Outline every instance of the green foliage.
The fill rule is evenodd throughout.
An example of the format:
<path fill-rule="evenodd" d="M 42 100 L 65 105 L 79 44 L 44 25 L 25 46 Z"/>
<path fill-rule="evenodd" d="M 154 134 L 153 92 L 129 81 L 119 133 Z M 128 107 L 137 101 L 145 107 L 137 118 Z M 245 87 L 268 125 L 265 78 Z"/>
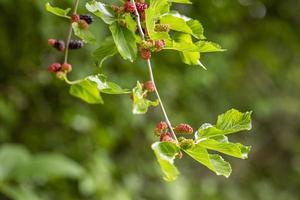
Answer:
<path fill-rule="evenodd" d="M 109 36 L 101 43 L 99 48 L 96 49 L 93 53 L 93 60 L 96 66 L 98 67 L 102 67 L 103 62 L 108 58 L 115 55 L 118 51 L 114 42 L 113 38 L 110 36 Z"/>
<path fill-rule="evenodd" d="M 93 0 L 87 3 L 86 4 L 86 9 L 90 12 L 101 18 L 106 24 L 111 24 L 115 22 L 116 21 L 116 17 L 110 5 L 104 4 L 104 3 Z"/>
<path fill-rule="evenodd" d="M 136 41 L 134 34 L 130 30 L 125 27 L 121 25 L 117 22 L 113 22 L 115 23 L 111 24 L 109 28 L 110 28 L 114 41 L 118 50 L 120 54 L 123 58 L 132 62 L 136 59 L 137 54 L 137 50 Z"/>
<path fill-rule="evenodd" d="M 130 90 L 124 89 L 123 89 L 115 83 L 107 81 L 107 77 L 101 74 L 97 74 L 99 75 L 95 75 L 89 76 L 84 79 L 71 83 L 70 92 L 70 94 L 81 99 L 86 102 L 90 104 L 102 104 L 104 103 L 102 97 L 101 98 L 101 93 L 110 94 L 128 94 Z"/>
<path fill-rule="evenodd" d="M 159 164 L 164 174 L 164 179 L 167 181 L 174 181 L 178 176 L 180 174 L 176 167 L 174 165 L 175 156 L 179 153 L 179 148 L 176 144 L 168 142 L 157 142 L 153 144 L 152 143 L 152 148 L 155 154 Z"/>
<path fill-rule="evenodd" d="M 154 101 L 151 101 L 146 98 L 147 95 L 147 91 L 144 90 L 142 84 L 139 82 L 137 82 L 137 84 L 135 88 L 133 88 L 132 94 L 133 108 L 132 110 L 133 114 L 144 114 L 148 112 L 149 107 L 154 106 L 154 107 L 159 105 L 159 101 L 158 100 Z"/>
<path fill-rule="evenodd" d="M 243 145 L 239 143 L 230 143 L 225 135 L 251 129 L 251 112 L 242 113 L 236 110 L 232 109 L 223 114 L 218 116 L 217 125 L 213 126 L 209 124 L 204 124 L 195 134 L 195 144 L 189 148 L 180 148 L 180 146 L 176 147 L 187 153 L 191 157 L 214 172 L 218 175 L 224 176 L 228 178 L 232 171 L 230 164 L 223 159 L 220 155 L 216 154 L 210 154 L 207 150 L 212 150 L 218 152 L 242 159 L 246 159 L 251 148 L 251 147 Z M 169 160 L 167 167 L 163 165 L 161 159 L 168 154 L 160 151 L 160 155 L 157 159 L 161 166 L 162 170 L 165 174 L 173 174 L 174 172 L 175 166 L 173 166 L 173 160 Z M 170 179 L 175 180 L 177 176 L 173 175 Z M 172 156 L 176 155 L 179 151 L 178 149 Z M 153 144 L 156 146 L 156 143 Z M 166 162 L 164 159 L 164 163 Z"/>
<path fill-rule="evenodd" d="M 70 15 L 69 17 L 68 15 L 71 10 L 71 8 L 64 9 L 66 10 L 60 8 L 51 6 L 49 2 L 45 5 L 47 11 L 55 15 L 66 18 L 70 19 Z"/>
<path fill-rule="evenodd" d="M 94 35 L 88 30 L 84 28 L 81 28 L 79 24 L 77 22 L 73 22 L 72 25 L 73 30 L 75 35 L 82 39 L 84 42 L 88 43 L 92 43 L 92 44 L 96 42 L 96 39 Z"/>

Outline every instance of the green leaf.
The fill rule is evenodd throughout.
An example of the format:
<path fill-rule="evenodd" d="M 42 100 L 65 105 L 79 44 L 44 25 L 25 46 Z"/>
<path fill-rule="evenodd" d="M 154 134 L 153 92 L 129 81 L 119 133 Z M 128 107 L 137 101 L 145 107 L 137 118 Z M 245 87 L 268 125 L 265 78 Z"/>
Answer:
<path fill-rule="evenodd" d="M 81 28 L 79 24 L 77 22 L 73 22 L 72 25 L 74 33 L 74 34 L 80 38 L 85 42 L 90 43 L 94 43 L 96 42 L 96 38 L 95 37 L 89 30 Z"/>
<path fill-rule="evenodd" d="M 204 35 L 204 29 L 201 23 L 197 20 L 189 19 L 191 20 L 186 21 L 187 25 L 189 26 L 192 31 L 192 35 L 196 38 L 199 39 L 203 40 L 201 39 L 206 39 L 206 37 Z"/>
<path fill-rule="evenodd" d="M 193 3 L 189 0 L 168 0 L 168 2 L 177 3 L 187 4 L 191 4 Z"/>
<path fill-rule="evenodd" d="M 93 1 L 89 1 L 91 2 L 86 3 L 86 9 L 90 12 L 101 18 L 106 24 L 111 24 L 116 21 L 117 17 L 116 18 L 115 14 L 110 5 L 105 4 L 101 2 Z"/>
<path fill-rule="evenodd" d="M 193 33 L 192 29 L 188 26 L 186 22 L 180 15 L 169 13 L 170 14 L 163 15 L 160 19 L 160 23 L 163 24 L 169 24 L 171 29 L 177 31 L 183 32 L 186 33 L 191 34 Z"/>
<path fill-rule="evenodd" d="M 147 31 L 150 38 L 151 39 L 168 39 L 170 38 L 168 33 L 164 32 L 156 32 L 154 31 L 156 22 L 157 22 L 162 15 L 169 12 L 170 8 L 170 3 L 166 0 L 152 0 L 148 9 L 146 9 L 145 14 Z"/>
<path fill-rule="evenodd" d="M 52 7 L 48 1 L 45 6 L 47 11 L 58 16 L 70 19 L 70 16 L 69 18 L 68 14 L 71 10 L 70 8 L 64 9 L 66 10 L 56 7 Z"/>
<path fill-rule="evenodd" d="M 204 148 L 216 151 L 235 157 L 239 158 L 244 159 L 248 158 L 248 154 L 251 148 L 250 146 L 245 146 L 239 143 L 229 143 L 227 139 L 222 141 L 214 139 L 205 139 L 207 140 L 199 141 L 199 145 Z"/>
<path fill-rule="evenodd" d="M 201 146 L 198 144 L 197 144 L 193 147 L 187 150 L 184 150 L 186 153 L 194 159 L 202 164 L 214 172 L 218 175 L 222 175 L 228 178 L 230 175 L 232 170 L 230 164 L 224 160 L 221 156 L 213 154 L 209 154 L 206 149 Z"/>
<path fill-rule="evenodd" d="M 110 36 L 111 37 L 107 37 L 101 44 L 100 47 L 93 52 L 93 59 L 97 67 L 102 67 L 103 62 L 108 58 L 115 55 L 118 51 L 114 42 L 113 38 Z"/>
<path fill-rule="evenodd" d="M 81 99 L 86 102 L 90 104 L 102 104 L 104 103 L 99 91 L 97 83 L 88 79 L 85 79 L 80 81 L 75 84 L 72 84 L 70 88 L 70 94 Z"/>
<path fill-rule="evenodd" d="M 175 33 L 174 36 L 174 40 L 166 40 L 166 45 L 164 49 L 177 50 L 177 51 L 186 52 L 199 52 L 199 47 L 193 43 L 191 35 L 183 33 Z"/>
<path fill-rule="evenodd" d="M 147 113 L 149 107 L 152 106 L 157 106 L 159 105 L 159 101 L 158 100 L 154 101 L 151 101 L 145 98 L 146 91 L 143 91 L 143 89 L 142 85 L 138 82 L 137 81 L 137 85 L 135 88 L 134 87 L 132 92 L 133 108 L 133 114 L 143 114 Z"/>
<path fill-rule="evenodd" d="M 203 53 L 212 52 L 220 52 L 225 51 L 219 44 L 207 41 L 199 41 L 195 43 L 199 48 L 199 52 Z"/>
<path fill-rule="evenodd" d="M 235 133 L 241 131 L 247 130 L 251 130 L 252 126 L 251 125 L 251 116 L 252 112 L 241 113 L 238 110 L 232 109 L 223 114 L 218 116 L 218 118 L 217 122 L 215 126 L 213 126 L 210 124 L 203 124 L 199 129 L 196 135 L 196 139 L 210 138 L 223 135 Z"/>
<path fill-rule="evenodd" d="M 180 150 L 178 146 L 176 144 L 169 142 L 156 142 L 151 146 L 156 156 L 158 162 L 162 170 L 164 175 L 164 179 L 167 181 L 174 181 L 180 173 L 179 172 L 176 167 L 175 168 L 174 161 L 175 157 Z"/>
<path fill-rule="evenodd" d="M 102 93 L 109 94 L 129 94 L 130 92 L 130 90 L 126 89 L 122 89 L 120 86 L 115 83 L 107 81 L 107 77 L 106 76 L 102 74 L 97 74 L 99 75 L 90 76 L 87 78 L 91 81 L 95 82 L 97 85 L 98 90 Z"/>
<path fill-rule="evenodd" d="M 120 25 L 116 22 L 115 22 L 109 26 L 115 43 L 120 54 L 123 58 L 132 62 L 136 59 L 137 53 L 137 49 L 135 35 L 128 29 L 127 28 Z"/>

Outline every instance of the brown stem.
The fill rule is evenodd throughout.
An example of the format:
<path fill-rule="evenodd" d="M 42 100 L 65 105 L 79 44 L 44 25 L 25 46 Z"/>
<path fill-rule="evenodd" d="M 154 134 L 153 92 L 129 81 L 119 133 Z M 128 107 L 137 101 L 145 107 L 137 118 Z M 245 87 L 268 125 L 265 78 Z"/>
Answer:
<path fill-rule="evenodd" d="M 69 46 L 69 45 L 72 35 L 72 22 L 73 24 L 72 19 L 69 27 L 68 34 L 65 44 L 66 44 L 65 49 L 64 63 L 68 63 Z M 76 15 L 77 13 L 79 2 L 79 0 L 76 0 L 73 11 L 73 15 Z"/>
<path fill-rule="evenodd" d="M 150 78 L 150 79 L 153 83 L 155 87 L 155 93 L 157 98 L 158 98 L 160 105 L 160 107 L 164 116 L 166 123 L 167 123 L 172 134 L 172 136 L 176 141 L 178 144 L 178 140 L 174 131 L 172 125 L 170 121 L 163 103 L 161 99 L 160 95 L 156 86 L 154 77 L 152 67 L 151 60 L 149 59 L 148 58 L 147 62 Z M 145 40 L 145 35 L 143 31 L 141 23 L 140 16 L 136 7 L 135 0 L 131 0 L 132 4 L 133 3 L 135 10 L 136 20 L 139 32 L 141 37 L 144 42 Z"/>

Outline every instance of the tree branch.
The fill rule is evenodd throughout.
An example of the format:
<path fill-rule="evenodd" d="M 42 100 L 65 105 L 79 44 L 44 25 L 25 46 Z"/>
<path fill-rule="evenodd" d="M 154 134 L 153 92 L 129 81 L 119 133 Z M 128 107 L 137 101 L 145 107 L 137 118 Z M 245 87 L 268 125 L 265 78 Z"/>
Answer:
<path fill-rule="evenodd" d="M 71 19 L 71 23 L 69 27 L 68 34 L 65 44 L 66 44 L 65 48 L 64 63 L 68 63 L 69 46 L 69 45 L 72 35 L 72 23 L 73 23 Z M 79 2 L 79 0 L 76 0 L 73 11 L 73 13 L 71 14 L 76 15 L 77 13 Z"/>
<path fill-rule="evenodd" d="M 165 120 L 169 127 L 169 128 L 171 131 L 173 139 L 178 143 L 178 140 L 175 133 L 174 132 L 172 125 L 170 121 L 163 103 L 161 99 L 160 95 L 156 86 L 154 77 L 152 67 L 151 61 L 152 60 L 148 59 L 147 62 L 150 78 L 150 79 L 153 83 L 155 87 L 155 93 L 157 98 L 158 98 L 160 105 L 160 107 L 164 116 Z M 136 20 L 139 32 L 141 37 L 144 42 L 145 40 L 145 35 L 143 31 L 141 23 L 140 16 L 137 9 L 135 2 L 135 0 L 131 0 L 132 4 L 133 3 L 135 10 Z"/>

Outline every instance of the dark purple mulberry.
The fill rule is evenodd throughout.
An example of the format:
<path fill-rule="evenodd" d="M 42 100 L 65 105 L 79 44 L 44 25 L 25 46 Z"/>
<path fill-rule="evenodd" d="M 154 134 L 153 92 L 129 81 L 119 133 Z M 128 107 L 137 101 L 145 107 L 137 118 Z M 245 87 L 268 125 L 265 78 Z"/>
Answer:
<path fill-rule="evenodd" d="M 89 24 L 91 24 L 93 21 L 93 17 L 91 15 L 87 14 L 81 14 L 80 17 L 80 19 L 85 21 Z"/>
<path fill-rule="evenodd" d="M 53 48 L 55 48 L 59 51 L 64 51 L 65 48 L 65 44 L 63 40 L 56 40 L 53 46 L 55 47 Z"/>
<path fill-rule="evenodd" d="M 79 40 L 71 40 L 69 44 L 69 48 L 72 49 L 79 49 L 83 47 L 84 45 L 83 41 Z"/>

